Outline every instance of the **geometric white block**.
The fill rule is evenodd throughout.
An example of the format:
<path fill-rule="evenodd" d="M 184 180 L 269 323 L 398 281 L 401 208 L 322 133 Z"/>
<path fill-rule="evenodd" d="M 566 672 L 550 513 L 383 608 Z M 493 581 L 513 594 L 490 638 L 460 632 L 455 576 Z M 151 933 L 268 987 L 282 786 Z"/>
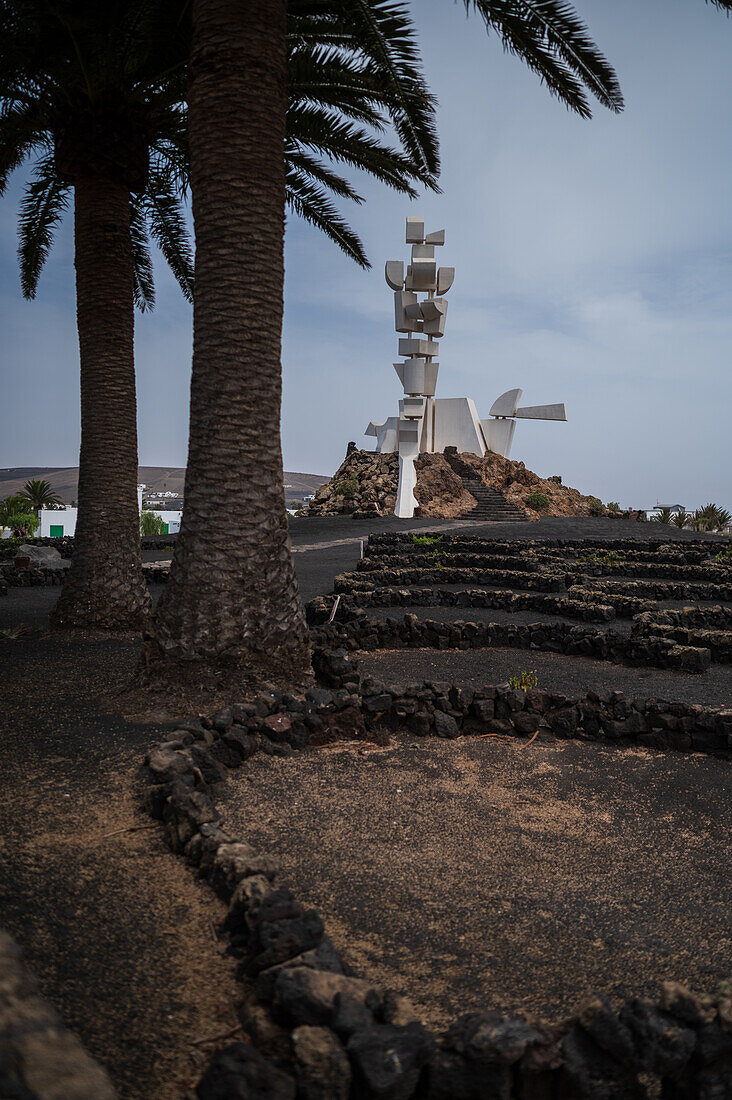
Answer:
<path fill-rule="evenodd" d="M 442 453 L 446 446 L 456 446 L 459 454 L 465 452 L 483 456 L 486 448 L 480 422 L 474 402 L 468 398 L 453 398 L 451 399 L 436 399 L 432 402 L 434 410 L 434 433 L 432 450 L 436 453 Z"/>
<path fill-rule="evenodd" d="M 423 259 L 416 258 L 412 260 L 411 269 L 411 277 L 409 285 L 409 289 L 416 291 L 424 291 L 435 290 L 437 283 L 437 265 L 434 259 L 427 258 Z"/>
<path fill-rule="evenodd" d="M 424 218 L 410 216 L 406 218 L 406 243 L 411 244 L 421 244 L 424 240 Z"/>
<path fill-rule="evenodd" d="M 444 245 L 445 241 L 445 229 L 427 234 L 425 238 L 425 243 L 429 245 Z"/>
<path fill-rule="evenodd" d="M 418 244 L 412 246 L 411 253 L 412 260 L 417 259 L 434 259 L 434 245 Z"/>
<path fill-rule="evenodd" d="M 516 426 L 515 419 L 489 419 L 480 421 L 487 446 L 490 451 L 506 458 L 510 457 L 511 446 Z"/>
<path fill-rule="evenodd" d="M 422 303 L 422 314 L 425 319 L 422 330 L 425 334 L 437 338 L 444 336 L 448 301 L 443 298 L 435 298 Z"/>
<path fill-rule="evenodd" d="M 455 267 L 440 267 L 437 273 L 436 288 L 438 295 L 444 294 L 449 290 L 453 283 L 455 274 Z"/>
<path fill-rule="evenodd" d="M 387 283 L 393 291 L 398 291 L 402 289 L 404 285 L 404 265 L 403 261 L 395 261 L 391 260 L 386 262 L 385 267 L 385 278 Z"/>
<path fill-rule="evenodd" d="M 498 397 L 491 407 L 488 415 L 492 416 L 509 417 L 514 416 L 523 391 L 517 388 L 507 391 Z"/>
<path fill-rule="evenodd" d="M 408 360 L 404 363 L 395 363 L 394 368 L 403 386 L 405 394 L 416 394 L 426 396 L 434 396 L 439 368 L 439 364 L 436 360 L 429 361 L 414 358 Z"/>
<path fill-rule="evenodd" d="M 398 440 L 397 436 L 398 428 L 398 417 L 389 417 L 385 422 L 378 424 L 371 422 L 368 426 L 364 434 L 368 436 L 375 436 L 377 440 L 376 453 L 392 453 L 398 450 Z"/>
<path fill-rule="evenodd" d="M 407 311 L 416 307 L 419 312 L 419 307 L 416 294 L 408 291 L 398 290 L 394 294 L 395 320 L 395 330 L 398 332 L 412 332 L 417 330 L 417 321 L 414 317 L 414 314 Z"/>
<path fill-rule="evenodd" d="M 426 398 L 422 396 L 412 396 L 406 395 L 402 403 L 403 415 L 407 418 L 411 420 L 416 418 L 420 418 L 424 415 Z"/>
<path fill-rule="evenodd" d="M 399 354 L 406 357 L 417 356 L 431 357 L 439 354 L 439 343 L 430 340 L 415 338 L 403 338 L 398 341 Z"/>
<path fill-rule="evenodd" d="M 514 415 L 519 418 L 543 420 L 563 421 L 567 421 L 566 408 L 565 403 L 556 403 L 547 405 L 523 407 L 517 408 Z"/>
<path fill-rule="evenodd" d="M 425 321 L 429 321 L 437 319 L 442 314 L 447 312 L 448 303 L 446 299 L 437 298 L 428 299 L 420 303 L 421 315 Z"/>

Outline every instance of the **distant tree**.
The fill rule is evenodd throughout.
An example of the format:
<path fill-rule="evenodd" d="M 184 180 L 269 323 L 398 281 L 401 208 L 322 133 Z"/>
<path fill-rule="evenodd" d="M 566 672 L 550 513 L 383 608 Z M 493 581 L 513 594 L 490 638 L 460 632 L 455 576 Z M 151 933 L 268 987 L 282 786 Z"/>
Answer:
<path fill-rule="evenodd" d="M 25 514 L 24 510 L 27 508 L 27 500 L 18 494 L 7 497 L 0 502 L 0 534 L 7 529 L 17 526 L 19 518 Z"/>
<path fill-rule="evenodd" d="M 166 525 L 164 520 L 148 508 L 143 508 L 140 514 L 140 518 L 139 523 L 141 536 L 160 535 L 166 533 Z"/>
<path fill-rule="evenodd" d="M 729 512 L 713 503 L 709 503 L 703 507 L 699 509 L 694 513 L 693 524 L 696 530 L 714 532 L 723 530 L 729 525 L 731 517 Z"/>
<path fill-rule="evenodd" d="M 682 508 L 675 513 L 671 521 L 677 528 L 682 529 L 691 525 L 692 515 Z"/>
<path fill-rule="evenodd" d="M 54 493 L 50 484 L 46 479 L 33 479 L 26 482 L 20 495 L 26 502 L 30 502 L 36 512 L 43 508 L 53 508 L 62 503 L 59 497 Z"/>
<path fill-rule="evenodd" d="M 651 516 L 651 521 L 666 525 L 670 525 L 673 520 L 673 513 L 669 507 L 663 507 L 658 512 Z"/>

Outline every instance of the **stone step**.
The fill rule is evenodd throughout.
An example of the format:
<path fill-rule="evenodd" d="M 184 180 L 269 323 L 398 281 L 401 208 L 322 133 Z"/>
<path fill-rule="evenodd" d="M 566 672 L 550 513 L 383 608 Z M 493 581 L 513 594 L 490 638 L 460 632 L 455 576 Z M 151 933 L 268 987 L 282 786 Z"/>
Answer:
<path fill-rule="evenodd" d="M 477 502 L 476 508 L 464 513 L 461 518 L 469 518 L 473 520 L 504 522 L 528 522 L 525 513 L 508 502 L 500 492 L 487 486 L 479 479 L 461 478 L 464 489 L 472 495 Z"/>

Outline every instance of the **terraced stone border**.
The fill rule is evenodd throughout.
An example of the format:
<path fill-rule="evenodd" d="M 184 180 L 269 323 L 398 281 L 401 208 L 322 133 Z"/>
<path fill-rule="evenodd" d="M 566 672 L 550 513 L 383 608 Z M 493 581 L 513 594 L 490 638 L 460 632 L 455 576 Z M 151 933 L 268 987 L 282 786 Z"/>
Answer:
<path fill-rule="evenodd" d="M 479 649 L 499 647 L 559 653 L 568 656 L 583 656 L 596 660 L 620 663 L 633 667 L 653 667 L 702 674 L 710 667 L 712 654 L 709 648 L 678 644 L 671 638 L 653 635 L 636 637 L 558 622 L 538 622 L 530 624 L 479 623 L 459 620 L 448 622 L 417 618 L 415 614 L 404 614 L 402 621 L 389 617 L 382 621 L 364 613 L 346 622 L 327 623 L 312 632 L 312 640 L 316 645 L 366 651 L 405 649 Z"/>
<path fill-rule="evenodd" d="M 636 579 L 654 578 L 662 580 L 700 581 L 717 584 L 731 584 L 732 570 L 729 566 L 711 562 L 688 564 L 684 562 L 670 563 L 665 561 L 631 560 L 611 561 L 589 560 L 570 560 L 554 555 L 504 555 L 462 551 L 452 552 L 446 549 L 409 553 L 385 554 L 360 560 L 357 564 L 357 571 L 361 572 L 423 568 L 494 570 L 503 570 L 509 562 L 512 571 L 554 576 L 558 573 L 565 575 L 565 584 L 571 584 L 576 576 L 604 577 L 620 576 Z"/>
<path fill-rule="evenodd" d="M 23 963 L 21 950 L 7 933 L 0 932 L 0 1097 L 10 1100 L 113 1100 L 117 1095 L 106 1072 L 90 1055 L 75 1036 L 66 1029 L 57 1012 L 39 993 L 36 980 Z"/>
<path fill-rule="evenodd" d="M 580 1100 L 645 1098 L 651 1085 L 673 1100 L 727 1097 L 732 1073 L 732 980 L 722 983 L 714 996 L 697 996 L 677 983 L 665 982 L 658 1002 L 631 998 L 617 1013 L 603 996 L 587 995 L 573 1017 L 558 1024 L 482 1011 L 462 1016 L 439 1037 L 428 1033 L 404 998 L 355 977 L 339 957 L 316 910 L 307 909 L 277 880 L 278 861 L 225 832 L 213 799 L 229 768 L 242 766 L 256 752 L 287 756 L 297 749 L 347 737 L 383 737 L 391 727 L 451 737 L 479 728 L 526 736 L 543 722 L 555 736 L 583 736 L 702 748 L 732 747 L 732 713 L 649 701 L 639 709 L 618 693 L 576 701 L 542 692 L 514 693 L 506 685 L 471 691 L 435 682 L 391 687 L 359 676 L 346 652 L 315 651 L 314 666 L 324 687 L 311 688 L 303 698 L 272 692 L 185 724 L 146 756 L 148 809 L 164 825 L 166 840 L 229 905 L 224 927 L 230 951 L 239 959 L 239 977 L 255 983 L 258 1000 L 245 999 L 240 1018 L 253 1043 L 235 1042 L 216 1054 L 196 1089 L 200 1099 L 323 1100 L 490 1100 Z"/>
<path fill-rule="evenodd" d="M 491 591 L 479 589 L 456 590 L 435 588 L 415 588 L 394 588 L 388 587 L 359 591 L 357 596 L 343 596 L 336 607 L 334 621 L 343 622 L 357 615 L 360 610 L 367 608 L 406 607 L 410 606 L 497 609 L 513 612 L 529 610 L 588 621 L 603 622 L 615 620 L 617 610 L 609 602 L 605 603 L 577 600 L 566 597 L 523 592 Z M 333 598 L 319 596 L 311 599 L 305 607 L 309 625 L 316 626 L 329 621 L 334 605 Z M 655 606 L 649 601 L 642 601 L 644 610 L 653 610 Z"/>
<path fill-rule="evenodd" d="M 439 539 L 438 545 L 443 547 L 452 546 L 496 553 L 514 554 L 521 548 L 545 552 L 621 551 L 630 554 L 641 553 L 668 554 L 674 562 L 678 556 L 691 563 L 703 560 L 699 555 L 709 557 L 731 545 L 728 539 L 723 536 L 708 538 L 696 538 L 690 541 L 655 538 L 640 539 L 599 537 L 557 538 L 550 536 L 541 536 L 534 538 L 517 537 L 513 539 L 495 540 L 485 536 L 446 532 L 434 537 Z M 369 546 L 380 550 L 385 547 L 394 547 L 403 550 L 421 549 L 421 544 L 414 541 L 412 532 L 376 532 L 369 537 Z"/>

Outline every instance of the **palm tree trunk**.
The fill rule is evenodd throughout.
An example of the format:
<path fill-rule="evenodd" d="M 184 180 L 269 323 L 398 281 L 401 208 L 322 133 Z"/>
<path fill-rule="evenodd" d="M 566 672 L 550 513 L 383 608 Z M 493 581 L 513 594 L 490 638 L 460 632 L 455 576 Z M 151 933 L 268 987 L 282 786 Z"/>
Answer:
<path fill-rule="evenodd" d="M 300 677 L 310 666 L 307 634 L 291 556 L 284 496 L 280 435 L 282 315 L 283 311 L 284 159 L 286 96 L 286 0 L 194 0 L 189 110 L 193 210 L 196 240 L 193 361 L 189 446 L 183 519 L 168 583 L 155 613 L 144 656 L 147 667 L 164 675 L 172 687 L 195 676 L 201 685 L 210 672 L 218 684 L 243 685 L 249 675 L 285 680 Z"/>
<path fill-rule="evenodd" d="M 130 236 L 129 191 L 122 185 L 100 176 L 75 180 L 75 255 L 78 327 L 81 367 L 81 442 L 79 466 L 78 513 L 72 565 L 52 617 L 53 625 L 121 630 L 139 629 L 150 613 L 150 598 L 142 573 L 137 496 L 137 437 L 134 363 L 133 266 Z"/>

